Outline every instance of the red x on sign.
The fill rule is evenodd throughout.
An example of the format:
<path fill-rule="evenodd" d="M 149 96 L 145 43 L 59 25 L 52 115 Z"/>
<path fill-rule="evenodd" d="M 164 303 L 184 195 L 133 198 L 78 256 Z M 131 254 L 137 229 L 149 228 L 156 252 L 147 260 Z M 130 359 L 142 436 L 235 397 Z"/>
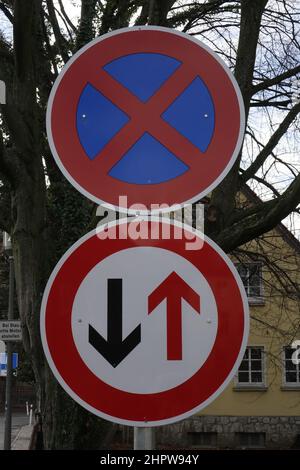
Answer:
<path fill-rule="evenodd" d="M 233 76 L 222 61 L 211 51 L 197 40 L 181 33 L 164 28 L 152 27 L 141 27 L 120 30 L 98 38 L 79 51 L 67 64 L 56 81 L 49 100 L 47 115 L 47 131 L 52 152 L 62 172 L 77 189 L 92 200 L 124 210 L 133 204 L 141 203 L 141 213 L 144 207 L 151 211 L 151 205 L 166 204 L 170 206 L 196 201 L 209 192 L 221 181 L 231 168 L 238 154 L 242 142 L 244 127 L 244 113 L 241 95 Z M 127 207 L 120 205 L 119 196 L 127 196 Z"/>
<path fill-rule="evenodd" d="M 102 157 L 101 170 L 108 173 L 111 168 L 137 140 L 140 137 L 146 132 L 150 133 L 154 136 L 174 153 L 178 153 L 178 148 L 182 149 L 180 153 L 183 161 L 193 168 L 199 156 L 199 150 L 187 139 L 175 129 L 162 119 L 161 115 L 193 80 L 195 77 L 195 72 L 186 65 L 180 68 L 157 92 L 148 102 L 143 103 L 124 87 L 111 77 L 108 73 L 103 70 L 94 72 L 89 78 L 89 81 L 95 88 L 99 90 L 120 108 L 125 110 L 130 117 L 129 123 L 118 133 L 114 139 L 110 141 L 100 155 Z"/>

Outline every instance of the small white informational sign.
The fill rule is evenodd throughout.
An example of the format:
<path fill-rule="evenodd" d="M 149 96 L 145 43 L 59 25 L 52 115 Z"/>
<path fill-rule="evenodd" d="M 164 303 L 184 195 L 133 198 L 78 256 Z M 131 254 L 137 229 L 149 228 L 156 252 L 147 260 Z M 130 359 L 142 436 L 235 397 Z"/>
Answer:
<path fill-rule="evenodd" d="M 0 321 L 0 340 L 5 341 L 20 341 L 22 340 L 22 336 L 21 321 L 17 320 L 7 320 L 3 321 L 4 320 Z"/>

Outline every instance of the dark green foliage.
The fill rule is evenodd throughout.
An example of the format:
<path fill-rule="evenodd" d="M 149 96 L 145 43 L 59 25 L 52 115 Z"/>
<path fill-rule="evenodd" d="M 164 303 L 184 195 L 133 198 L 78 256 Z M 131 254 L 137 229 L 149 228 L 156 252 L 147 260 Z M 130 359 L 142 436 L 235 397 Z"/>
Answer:
<path fill-rule="evenodd" d="M 73 188 L 67 180 L 63 179 L 61 181 L 53 182 L 47 191 L 47 205 L 49 225 L 49 236 L 53 245 L 54 249 L 55 258 L 60 258 L 65 251 L 82 236 L 86 233 L 86 230 L 90 223 L 94 204 Z"/>

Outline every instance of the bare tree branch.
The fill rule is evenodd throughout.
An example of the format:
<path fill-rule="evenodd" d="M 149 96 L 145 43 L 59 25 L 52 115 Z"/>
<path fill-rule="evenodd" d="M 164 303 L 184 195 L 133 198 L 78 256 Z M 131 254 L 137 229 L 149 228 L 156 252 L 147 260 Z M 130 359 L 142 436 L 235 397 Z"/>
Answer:
<path fill-rule="evenodd" d="M 67 23 L 69 26 L 73 31 L 76 35 L 77 29 L 70 19 L 68 15 L 67 15 L 65 10 L 63 4 L 62 0 L 58 0 L 59 4 L 60 10 Z"/>
<path fill-rule="evenodd" d="M 273 86 L 273 85 L 277 85 L 287 78 L 290 78 L 300 73 L 300 66 L 299 66 L 292 68 L 281 74 L 275 77 L 268 79 L 265 80 L 253 86 L 251 91 L 252 95 L 252 96 L 259 92 L 267 89 Z"/>
<path fill-rule="evenodd" d="M 69 57 L 68 52 L 67 54 L 68 44 L 62 33 L 61 33 L 56 14 L 53 2 L 53 0 L 46 0 L 47 7 L 49 15 L 49 19 L 52 27 L 55 38 L 60 54 L 62 57 L 65 63 L 68 61 Z"/>
<path fill-rule="evenodd" d="M 13 24 L 14 19 L 12 14 L 8 8 L 1 2 L 0 3 L 0 9 L 5 15 L 12 24 Z"/>
<path fill-rule="evenodd" d="M 299 113 L 300 111 L 300 102 L 291 109 L 267 143 L 250 166 L 241 176 L 241 182 L 244 183 L 254 176 L 256 172 L 260 169 L 263 164 L 274 149 L 291 124 Z"/>
<path fill-rule="evenodd" d="M 280 196 L 280 192 L 276 190 L 273 185 L 266 180 L 266 179 L 258 177 L 259 176 L 255 175 L 251 178 L 260 183 L 264 186 L 271 190 L 274 195 L 278 197 Z M 242 174 L 243 176 L 243 171 Z"/>
<path fill-rule="evenodd" d="M 257 46 L 263 12 L 268 0 L 242 0 L 241 5 L 241 21 L 240 32 L 235 71 L 235 75 L 240 87 L 244 100 L 246 119 L 247 119 L 249 111 L 251 96 L 251 92 L 256 56 Z M 237 189 L 239 184 L 239 171 L 241 156 L 241 152 L 230 172 L 216 189 L 212 192 L 211 204 L 217 209 L 218 217 L 218 222 L 215 226 L 215 230 L 218 232 L 229 222 L 229 218 L 233 211 L 235 206 Z"/>
<path fill-rule="evenodd" d="M 47 53 L 48 53 L 48 56 L 53 68 L 55 76 L 58 76 L 58 70 L 57 65 L 49 39 L 47 32 L 45 23 L 44 18 L 43 10 L 41 8 L 41 25 L 42 33 L 44 37 L 45 44 Z"/>
<path fill-rule="evenodd" d="M 242 245 L 275 227 L 297 207 L 300 202 L 300 173 L 281 196 L 273 200 L 262 203 L 242 212 L 240 219 L 229 227 L 224 229 L 215 237 L 215 241 L 226 251 L 231 251 L 238 246 Z"/>
<path fill-rule="evenodd" d="M 253 101 L 250 103 L 250 107 L 253 108 L 273 107 L 279 109 L 286 110 L 287 106 L 289 106 L 290 105 L 292 101 L 291 99 L 286 99 L 288 100 L 275 101 L 267 100 L 263 100 Z"/>
<path fill-rule="evenodd" d="M 221 5 L 225 4 L 229 0 L 212 0 L 205 3 L 198 3 L 194 2 L 190 6 L 186 12 L 182 8 L 178 7 L 181 11 L 172 14 L 168 21 L 169 26 L 178 26 L 182 24 L 186 23 L 183 30 L 185 32 L 189 31 L 195 24 L 200 18 L 203 18 L 210 13 L 218 11 Z M 176 11 L 175 9 L 172 11 Z"/>

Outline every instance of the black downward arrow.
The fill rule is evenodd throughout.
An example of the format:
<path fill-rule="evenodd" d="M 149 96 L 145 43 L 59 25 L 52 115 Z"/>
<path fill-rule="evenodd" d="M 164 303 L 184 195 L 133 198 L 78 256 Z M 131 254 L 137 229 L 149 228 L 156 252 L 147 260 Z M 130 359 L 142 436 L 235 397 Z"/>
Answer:
<path fill-rule="evenodd" d="M 122 316 L 122 279 L 108 279 L 107 299 L 108 303 L 107 318 L 107 341 L 89 324 L 89 342 L 115 369 L 122 361 L 141 341 L 141 325 L 139 325 L 128 335 L 126 339 L 122 340 Z"/>

